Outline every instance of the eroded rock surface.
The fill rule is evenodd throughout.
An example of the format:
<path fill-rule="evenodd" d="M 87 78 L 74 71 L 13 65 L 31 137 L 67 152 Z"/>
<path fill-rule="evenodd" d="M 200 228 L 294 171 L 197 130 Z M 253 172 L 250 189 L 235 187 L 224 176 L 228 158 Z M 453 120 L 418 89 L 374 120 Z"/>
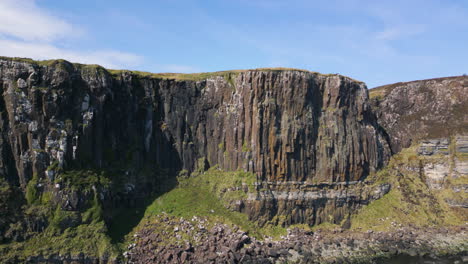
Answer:
<path fill-rule="evenodd" d="M 378 87 L 370 90 L 373 108 L 375 109 L 379 122 L 390 136 L 391 147 L 394 152 L 399 152 L 402 148 L 406 148 L 422 139 L 431 139 L 445 137 L 452 135 L 466 133 L 468 129 L 468 76 L 453 77 L 433 79 L 394 84 Z"/>

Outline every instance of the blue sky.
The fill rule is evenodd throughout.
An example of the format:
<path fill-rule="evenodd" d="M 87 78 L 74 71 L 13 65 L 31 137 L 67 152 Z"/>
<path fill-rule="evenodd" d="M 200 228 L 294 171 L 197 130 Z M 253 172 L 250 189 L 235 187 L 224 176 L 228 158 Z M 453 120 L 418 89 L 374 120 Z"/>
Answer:
<path fill-rule="evenodd" d="M 395 82 L 456 75 L 468 73 L 468 1 L 464 0 L 379 0 L 331 0 L 327 1 L 297 0 L 198 0 L 109 1 L 99 0 L 62 1 L 54 0 L 0 0 L 0 55 L 27 57 L 38 59 L 64 58 L 73 62 L 100 64 L 110 68 L 121 68 L 154 72 L 198 72 L 265 67 L 286 67 L 301 68 L 324 73 L 339 73 L 365 82 L 371 87 Z"/>

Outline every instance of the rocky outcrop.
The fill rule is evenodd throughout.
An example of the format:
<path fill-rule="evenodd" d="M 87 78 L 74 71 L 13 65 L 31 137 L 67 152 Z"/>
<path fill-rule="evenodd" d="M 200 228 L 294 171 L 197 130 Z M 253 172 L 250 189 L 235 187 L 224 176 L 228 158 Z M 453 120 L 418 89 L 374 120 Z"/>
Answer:
<path fill-rule="evenodd" d="M 412 144 L 424 139 L 431 139 L 466 133 L 468 129 L 468 82 L 468 76 L 453 77 L 433 79 L 394 84 L 378 87 L 370 90 L 370 95 L 373 107 L 377 115 L 379 122 L 388 134 L 393 152 L 398 152 L 403 148 L 407 148 Z"/>
<path fill-rule="evenodd" d="M 246 200 L 242 211 L 247 213 L 251 219 L 258 221 L 262 224 L 273 220 L 273 224 L 278 225 L 286 226 L 305 223 L 311 226 L 320 224 L 326 222 L 337 224 L 341 223 L 345 220 L 349 219 L 350 215 L 362 206 L 380 198 L 391 190 L 391 184 L 371 185 L 357 181 L 352 182 L 331 184 L 321 184 L 315 185 L 302 182 L 289 182 L 285 183 L 271 182 L 264 182 L 258 187 L 259 191 L 250 194 Z M 350 221 L 345 221 L 344 225 L 349 227 Z"/>
<path fill-rule="evenodd" d="M 422 141 L 418 149 L 418 154 L 420 157 L 420 162 L 415 170 L 419 170 L 426 183 L 431 189 L 445 192 L 447 196 L 445 200 L 449 206 L 453 207 L 468 208 L 468 199 L 465 197 L 468 192 L 468 136 L 462 136 L 458 135 L 451 138 L 434 139 Z"/>

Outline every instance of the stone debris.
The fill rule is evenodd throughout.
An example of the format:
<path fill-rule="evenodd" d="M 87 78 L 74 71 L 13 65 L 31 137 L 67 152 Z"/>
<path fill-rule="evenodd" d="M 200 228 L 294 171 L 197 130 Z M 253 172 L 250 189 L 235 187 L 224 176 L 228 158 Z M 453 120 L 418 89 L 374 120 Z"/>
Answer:
<path fill-rule="evenodd" d="M 277 240 L 270 238 L 258 239 L 241 230 L 237 227 L 228 226 L 223 224 L 214 224 L 206 229 L 197 228 L 204 218 L 194 217 L 190 220 L 179 219 L 168 215 L 159 215 L 148 221 L 138 232 L 134 243 L 130 244 L 131 248 L 125 255 L 126 261 L 130 263 L 294 263 L 354 263 L 354 261 L 369 261 L 378 256 L 393 256 L 397 254 L 407 254 L 417 256 L 430 255 L 436 259 L 439 250 L 446 250 L 452 243 L 457 251 L 468 246 L 467 239 L 467 229 L 463 227 L 438 229 L 434 228 L 421 229 L 412 227 L 402 227 L 395 224 L 395 232 L 379 232 L 368 230 L 364 232 L 344 230 L 340 228 L 326 231 L 319 230 L 314 232 L 303 230 L 297 228 L 289 229 L 286 235 Z M 175 232 L 159 232 L 164 224 L 168 225 L 168 230 L 175 225 L 179 227 L 185 235 L 174 241 L 173 236 Z"/>

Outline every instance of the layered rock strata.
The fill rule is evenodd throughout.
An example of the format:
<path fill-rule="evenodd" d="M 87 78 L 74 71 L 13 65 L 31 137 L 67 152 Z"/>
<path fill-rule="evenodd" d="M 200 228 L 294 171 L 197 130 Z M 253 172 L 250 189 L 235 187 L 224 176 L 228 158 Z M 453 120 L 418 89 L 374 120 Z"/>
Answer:
<path fill-rule="evenodd" d="M 362 206 L 380 198 L 391 190 L 391 184 L 371 185 L 357 181 L 349 182 L 330 184 L 309 184 L 302 182 L 265 182 L 261 184 L 257 192 L 250 193 L 245 203 L 245 207 L 240 210 L 247 213 L 251 219 L 258 220 L 261 224 L 273 220 L 273 224 L 285 226 L 304 223 L 311 226 L 320 224 L 326 222 L 337 224 L 341 224 L 344 220 L 349 220 L 350 215 Z M 350 223 L 346 221 L 342 224 L 349 227 Z"/>
<path fill-rule="evenodd" d="M 451 138 L 447 138 L 427 140 L 422 141 L 418 149 L 418 153 L 420 157 L 421 161 L 418 167 L 414 169 L 419 171 L 428 186 L 432 189 L 441 191 L 445 190 L 451 196 L 446 198 L 448 205 L 453 207 L 468 208 L 468 136 L 457 135 Z"/>

